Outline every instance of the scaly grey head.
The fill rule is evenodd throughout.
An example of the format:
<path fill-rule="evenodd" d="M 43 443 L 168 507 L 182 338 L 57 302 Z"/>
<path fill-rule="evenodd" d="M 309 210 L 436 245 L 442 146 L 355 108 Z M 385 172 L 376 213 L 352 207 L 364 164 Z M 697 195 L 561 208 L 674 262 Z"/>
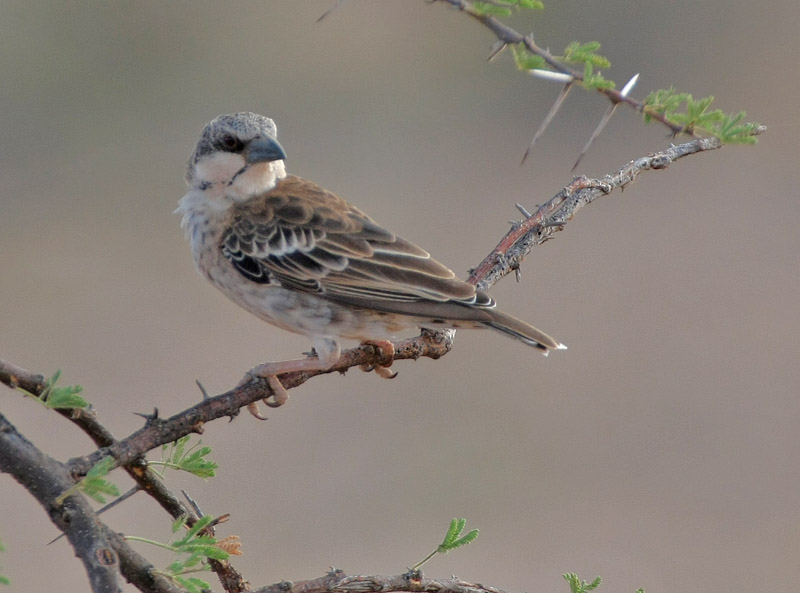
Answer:
<path fill-rule="evenodd" d="M 224 197 L 236 201 L 244 200 L 272 188 L 278 180 L 286 175 L 283 159 L 287 156 L 277 140 L 277 129 L 272 119 L 253 113 L 243 112 L 219 116 L 205 126 L 188 164 L 186 180 L 190 187 L 207 193 L 207 198 Z"/>

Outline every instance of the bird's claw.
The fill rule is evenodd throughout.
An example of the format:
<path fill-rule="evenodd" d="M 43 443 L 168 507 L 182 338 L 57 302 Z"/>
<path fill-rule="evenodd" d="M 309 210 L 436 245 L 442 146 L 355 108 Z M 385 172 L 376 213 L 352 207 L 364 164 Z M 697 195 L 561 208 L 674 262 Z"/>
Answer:
<path fill-rule="evenodd" d="M 281 383 L 277 376 L 273 375 L 269 375 L 263 377 L 256 374 L 256 368 L 246 374 L 251 380 L 255 380 L 259 378 L 265 378 L 267 381 L 273 393 L 268 397 L 262 399 L 263 403 L 269 407 L 276 408 L 285 404 L 288 399 L 288 393 Z M 266 420 L 269 418 L 262 415 L 256 402 L 252 402 L 246 406 L 251 415 L 260 420 Z"/>
<path fill-rule="evenodd" d="M 391 379 L 397 376 L 397 372 L 389 369 L 394 360 L 395 348 L 392 342 L 384 340 L 367 340 L 362 343 L 373 346 L 381 353 L 381 358 L 380 363 L 360 365 L 360 369 L 366 372 L 373 371 L 381 377 L 387 379 Z"/>
<path fill-rule="evenodd" d="M 248 412 L 258 420 L 268 420 L 268 417 L 261 415 L 260 411 L 256 402 L 253 402 L 249 404 L 248 403 L 247 408 Z"/>
<path fill-rule="evenodd" d="M 381 366 L 375 366 L 373 369 L 376 374 L 385 379 L 392 379 L 396 377 L 399 372 L 392 370 L 387 367 Z"/>

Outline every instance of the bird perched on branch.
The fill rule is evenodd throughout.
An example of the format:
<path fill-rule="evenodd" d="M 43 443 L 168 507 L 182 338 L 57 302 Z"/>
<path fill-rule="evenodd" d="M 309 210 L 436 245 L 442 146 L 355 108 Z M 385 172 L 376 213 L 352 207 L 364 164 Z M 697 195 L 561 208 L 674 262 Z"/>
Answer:
<path fill-rule="evenodd" d="M 278 142 L 275 123 L 269 118 L 248 112 L 219 116 L 205 126 L 189 161 L 186 176 L 189 192 L 179 201 L 178 211 L 199 271 L 230 299 L 259 318 L 283 329 L 310 337 L 317 357 L 255 366 L 250 375 L 267 378 L 276 394 L 268 405 L 281 405 L 287 396 L 276 376 L 287 372 L 329 369 L 340 357 L 339 338 L 354 339 L 379 345 L 391 362 L 394 348 L 386 340 L 403 331 L 420 327 L 447 328 L 491 328 L 513 337 L 547 354 L 550 350 L 566 348 L 556 340 L 524 322 L 498 311 L 492 297 L 463 281 L 419 247 L 383 227 L 349 203 L 312 182 L 286 173 L 284 150 Z M 390 376 L 385 367 L 381 375 Z"/>

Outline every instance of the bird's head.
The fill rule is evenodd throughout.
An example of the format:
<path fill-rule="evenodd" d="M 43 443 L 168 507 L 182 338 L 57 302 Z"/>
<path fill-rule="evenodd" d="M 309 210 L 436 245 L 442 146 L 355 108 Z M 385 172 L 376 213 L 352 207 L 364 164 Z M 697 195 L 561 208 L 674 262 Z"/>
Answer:
<path fill-rule="evenodd" d="M 286 175 L 284 160 L 287 156 L 277 140 L 277 130 L 273 119 L 248 112 L 219 116 L 205 126 L 189 161 L 186 176 L 187 183 L 191 188 L 206 191 L 209 197 L 223 197 L 236 201 L 243 201 L 274 187 L 278 180 Z"/>

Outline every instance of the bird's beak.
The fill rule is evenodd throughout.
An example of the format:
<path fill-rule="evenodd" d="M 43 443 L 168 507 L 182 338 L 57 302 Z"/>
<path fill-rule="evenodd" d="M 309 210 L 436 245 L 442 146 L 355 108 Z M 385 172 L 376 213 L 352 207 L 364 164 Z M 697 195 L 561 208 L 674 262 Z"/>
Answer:
<path fill-rule="evenodd" d="M 252 139 L 245 148 L 245 159 L 248 164 L 252 164 L 269 162 L 286 159 L 286 155 L 283 149 L 276 139 L 268 136 Z"/>

